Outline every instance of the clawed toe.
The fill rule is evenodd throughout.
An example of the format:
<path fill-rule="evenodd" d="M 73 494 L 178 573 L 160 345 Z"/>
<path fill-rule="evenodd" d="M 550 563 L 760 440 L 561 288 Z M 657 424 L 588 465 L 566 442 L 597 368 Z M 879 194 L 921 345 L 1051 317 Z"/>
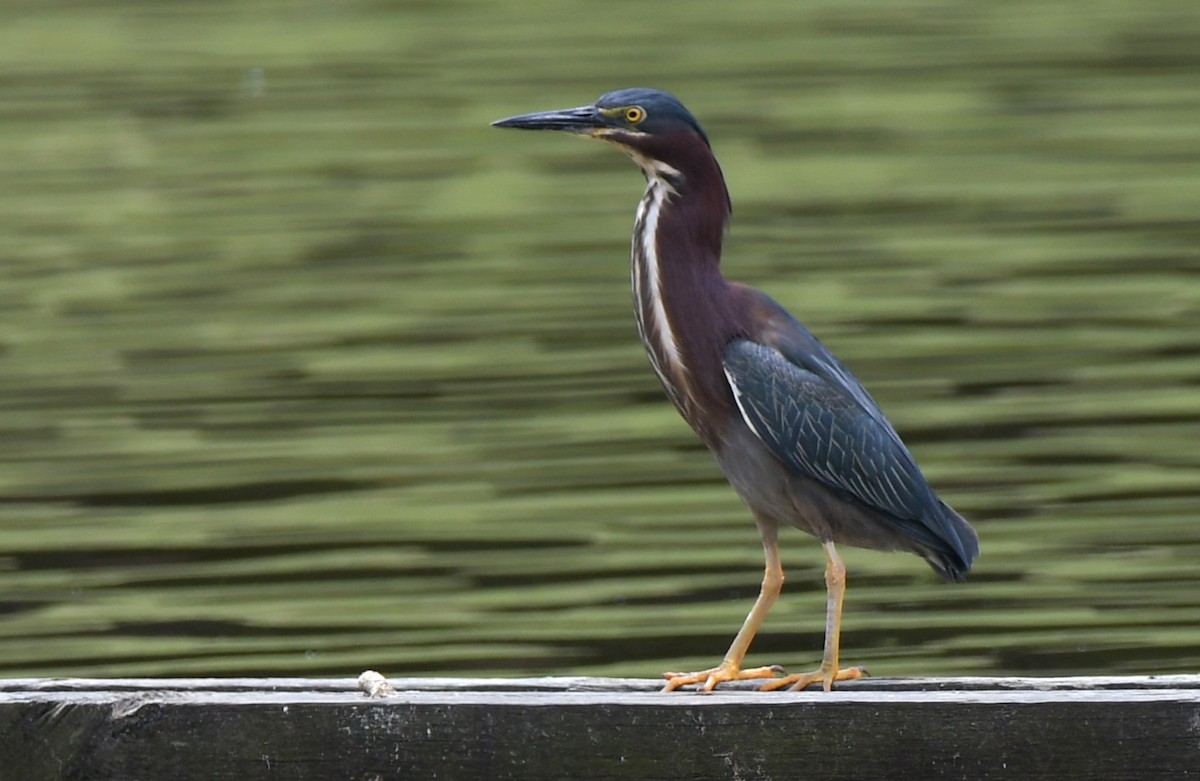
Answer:
<path fill-rule="evenodd" d="M 668 672 L 662 675 L 668 681 L 661 691 L 666 692 L 674 691 L 684 686 L 701 683 L 700 692 L 711 692 L 720 683 L 737 680 L 772 678 L 785 671 L 778 665 L 741 670 L 737 665 L 723 664 L 717 667 L 702 671 L 689 673 Z"/>
<path fill-rule="evenodd" d="M 760 687 L 760 691 L 775 691 L 786 687 L 793 691 L 800 691 L 815 683 L 821 683 L 825 691 L 830 691 L 835 682 L 858 679 L 869 676 L 867 668 L 859 666 L 836 670 L 821 668 L 808 673 L 788 675 L 769 682 Z"/>

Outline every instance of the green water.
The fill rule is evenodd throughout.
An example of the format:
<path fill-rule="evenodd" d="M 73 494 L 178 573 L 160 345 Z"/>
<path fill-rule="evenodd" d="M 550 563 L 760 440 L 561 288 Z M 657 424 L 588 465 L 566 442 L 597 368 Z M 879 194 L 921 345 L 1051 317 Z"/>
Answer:
<path fill-rule="evenodd" d="M 944 497 L 977 525 L 984 551 L 968 584 L 944 587 L 918 558 L 850 550 L 843 657 L 883 675 L 1181 672 L 1200 668 L 1200 23 L 1192 0 L 1005 2 L 749 2 L 733 6 L 674 2 L 11 4 L 0 37 L 0 675 L 352 675 L 369 666 L 391 674 L 651 674 L 710 665 L 721 656 L 757 590 L 762 556 L 752 520 L 661 394 L 640 350 L 630 310 L 626 250 L 641 178 L 625 158 L 600 144 L 488 128 L 501 115 L 581 104 L 612 88 L 647 84 L 676 92 L 707 126 L 736 205 L 724 266 L 730 276 L 768 290 L 823 338 L 871 389 Z M 819 546 L 794 531 L 782 537 L 788 584 L 748 662 L 808 668 L 820 654 L 824 599 Z"/>

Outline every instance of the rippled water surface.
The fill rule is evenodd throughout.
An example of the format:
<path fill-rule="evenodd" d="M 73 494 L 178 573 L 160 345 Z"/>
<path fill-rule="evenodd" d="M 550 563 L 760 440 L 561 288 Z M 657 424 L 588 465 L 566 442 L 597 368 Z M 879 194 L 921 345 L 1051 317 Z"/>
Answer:
<path fill-rule="evenodd" d="M 984 552 L 968 584 L 944 587 L 918 558 L 850 550 L 843 656 L 880 674 L 1179 672 L 1200 668 L 1200 24 L 1192 2 L 759 2 L 703 5 L 675 2 L 29 4 L 6 11 L 0 50 L 0 675 L 351 675 L 368 666 L 393 674 L 653 674 L 717 661 L 757 591 L 762 555 L 752 520 L 660 392 L 642 354 L 630 312 L 626 250 L 641 178 L 622 156 L 596 143 L 489 129 L 497 116 L 581 104 L 612 88 L 645 84 L 675 91 L 703 121 L 725 169 L 736 207 L 724 269 L 772 293 L 823 338 L 872 390 L 943 495 L 978 526 Z M 788 585 L 748 661 L 809 667 L 820 654 L 824 599 L 819 546 L 799 532 L 782 537 Z"/>

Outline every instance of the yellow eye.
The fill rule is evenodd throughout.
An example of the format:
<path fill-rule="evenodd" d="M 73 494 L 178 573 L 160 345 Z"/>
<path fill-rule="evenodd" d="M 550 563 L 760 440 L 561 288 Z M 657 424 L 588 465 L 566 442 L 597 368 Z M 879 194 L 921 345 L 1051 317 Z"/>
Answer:
<path fill-rule="evenodd" d="M 624 109 L 624 117 L 625 121 L 631 124 L 636 124 L 642 121 L 645 117 L 645 112 L 642 108 L 635 106 Z"/>

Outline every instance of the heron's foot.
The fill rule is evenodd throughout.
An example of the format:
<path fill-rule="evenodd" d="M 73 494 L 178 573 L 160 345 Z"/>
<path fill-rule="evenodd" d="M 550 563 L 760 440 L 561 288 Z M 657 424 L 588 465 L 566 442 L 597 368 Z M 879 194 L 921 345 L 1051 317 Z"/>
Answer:
<path fill-rule="evenodd" d="M 710 692 L 720 683 L 737 680 L 771 678 L 784 672 L 783 668 L 777 665 L 744 670 L 737 665 L 724 662 L 717 667 L 702 671 L 690 673 L 668 672 L 662 675 L 668 681 L 661 691 L 669 692 L 691 684 L 703 683 L 699 690 L 703 692 Z"/>
<path fill-rule="evenodd" d="M 815 683 L 821 682 L 825 691 L 831 691 L 835 682 L 858 679 L 870 675 L 865 667 L 853 667 L 842 669 L 837 669 L 833 666 L 823 665 L 818 669 L 809 673 L 788 675 L 769 682 L 760 687 L 760 691 L 772 691 L 788 687 L 793 691 L 800 691 Z"/>

